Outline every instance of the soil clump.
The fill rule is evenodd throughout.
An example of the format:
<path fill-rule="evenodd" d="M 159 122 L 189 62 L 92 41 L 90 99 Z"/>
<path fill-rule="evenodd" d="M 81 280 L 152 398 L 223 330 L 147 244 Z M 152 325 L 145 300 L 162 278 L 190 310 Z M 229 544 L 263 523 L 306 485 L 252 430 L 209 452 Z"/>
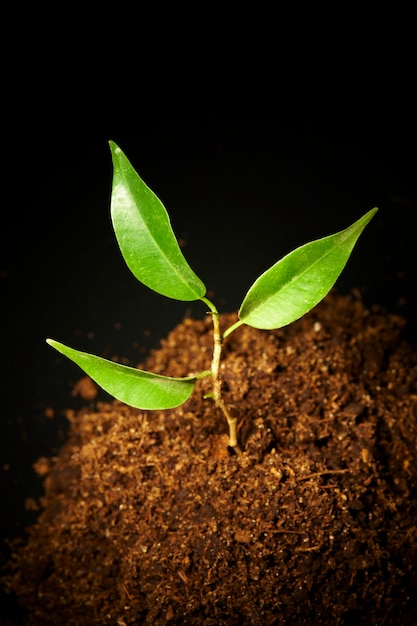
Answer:
<path fill-rule="evenodd" d="M 212 401 L 202 398 L 209 389 L 210 379 L 199 380 L 190 401 L 174 410 L 149 412 L 134 409 L 117 402 L 98 402 L 88 380 L 83 379 L 88 393 L 83 410 L 68 412 L 71 434 L 56 459 L 40 459 L 34 469 L 44 477 L 44 495 L 39 502 L 40 514 L 23 545 L 17 546 L 5 582 L 27 613 L 26 626 L 119 625 L 264 626 L 286 624 L 297 626 L 368 624 L 409 626 L 417 621 L 417 353 L 404 334 L 405 320 L 378 307 L 366 308 L 359 298 L 332 293 L 309 314 L 286 328 L 266 332 L 242 326 L 226 340 L 221 368 L 225 399 L 239 417 L 238 435 L 243 452 L 241 459 L 227 448 L 227 423 Z M 209 368 L 212 354 L 212 328 L 210 316 L 205 319 L 184 319 L 151 354 L 142 368 L 169 376 L 186 376 Z M 221 315 L 222 328 L 228 327 L 237 316 Z"/>

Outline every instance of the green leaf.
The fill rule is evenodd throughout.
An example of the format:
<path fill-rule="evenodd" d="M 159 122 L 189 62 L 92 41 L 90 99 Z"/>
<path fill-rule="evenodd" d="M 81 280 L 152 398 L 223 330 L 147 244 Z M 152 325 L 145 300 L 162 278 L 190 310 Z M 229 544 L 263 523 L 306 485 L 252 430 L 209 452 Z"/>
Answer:
<path fill-rule="evenodd" d="M 111 202 L 111 216 L 118 244 L 125 261 L 131 271 L 138 280 L 151 289 L 167 297 L 184 301 L 190 301 L 199 299 L 206 294 L 206 287 L 189 266 L 182 253 L 172 229 L 167 211 L 161 202 L 135 171 L 123 152 L 114 142 L 110 142 L 114 169 Z"/>
<path fill-rule="evenodd" d="M 158 409 L 167 409 L 177 407 L 186 401 L 192 394 L 197 377 L 179 378 L 170 378 L 129 367 L 83 352 L 76 350 L 54 340 L 47 338 L 47 343 L 74 362 L 101 387 L 111 395 L 124 403 L 137 408 L 153 410 Z"/>
<path fill-rule="evenodd" d="M 333 286 L 345 265 L 358 238 L 377 210 L 375 207 L 346 229 L 337 233 L 306 244 L 289 253 L 258 278 L 249 290 L 240 308 L 239 317 L 241 322 L 253 327 L 261 329 L 280 328 L 303 316 L 324 298 Z"/>

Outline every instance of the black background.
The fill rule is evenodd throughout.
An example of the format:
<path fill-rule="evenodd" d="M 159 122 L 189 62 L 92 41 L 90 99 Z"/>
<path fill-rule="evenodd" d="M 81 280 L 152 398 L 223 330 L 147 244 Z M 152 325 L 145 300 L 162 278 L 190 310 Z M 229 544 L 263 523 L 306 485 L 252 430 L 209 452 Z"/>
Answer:
<path fill-rule="evenodd" d="M 108 139 L 118 142 L 146 182 L 164 202 L 190 265 L 208 286 L 220 311 L 236 310 L 255 277 L 296 246 L 344 228 L 375 205 L 380 209 L 361 237 L 337 286 L 341 292 L 362 289 L 367 304 L 380 303 L 408 317 L 412 340 L 417 318 L 415 293 L 416 255 L 414 218 L 416 209 L 414 75 L 406 16 L 398 15 L 396 21 L 363 29 L 358 50 L 358 30 L 339 41 L 340 31 L 335 28 L 325 43 L 318 35 L 300 47 L 300 32 L 278 44 L 286 32 L 282 23 L 264 48 L 243 35 L 235 45 L 223 38 L 224 54 L 216 38 L 206 37 L 202 52 L 196 52 L 197 32 L 177 56 L 168 45 L 157 64 L 150 44 L 136 47 L 130 38 L 128 55 L 124 31 L 116 28 L 97 49 L 84 32 L 82 53 L 74 30 L 63 39 L 59 30 L 45 42 L 32 35 L 20 62 L 14 58 L 8 63 L 3 120 L 3 190 L 0 262 L 1 316 L 1 406 L 0 434 L 3 555 L 7 556 L 7 540 L 20 534 L 35 515 L 24 510 L 24 497 L 41 495 L 41 485 L 31 466 L 39 456 L 56 454 L 66 434 L 65 408 L 79 405 L 70 390 L 81 373 L 44 343 L 48 336 L 96 354 L 125 356 L 134 365 L 186 314 L 205 315 L 203 306 L 166 300 L 136 283 L 121 259 L 110 224 L 109 205 L 112 173 Z M 45 409 L 55 409 L 55 419 L 46 418 Z"/>

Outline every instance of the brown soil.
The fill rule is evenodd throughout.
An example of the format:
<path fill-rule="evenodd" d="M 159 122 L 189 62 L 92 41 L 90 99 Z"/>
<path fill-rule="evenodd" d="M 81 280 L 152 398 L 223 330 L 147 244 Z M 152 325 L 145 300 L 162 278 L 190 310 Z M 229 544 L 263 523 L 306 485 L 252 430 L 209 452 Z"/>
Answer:
<path fill-rule="evenodd" d="M 244 452 L 241 459 L 227 449 L 227 424 L 210 400 L 202 399 L 209 381 L 203 378 L 189 402 L 174 411 L 142 412 L 117 403 L 101 403 L 91 399 L 91 385 L 87 384 L 85 409 L 68 413 L 72 434 L 57 458 L 39 460 L 35 469 L 46 478 L 39 520 L 30 530 L 28 543 L 15 551 L 13 570 L 6 583 L 27 610 L 27 625 L 245 625 L 289 624 L 293 625 L 416 624 L 417 564 L 417 354 L 403 337 L 404 320 L 375 308 L 368 311 L 357 298 L 332 295 L 297 323 L 276 331 L 260 331 L 241 326 L 226 342 L 222 367 L 225 397 L 239 415 L 239 439 Z M 183 376 L 209 367 L 212 344 L 211 321 L 184 319 L 149 358 L 145 366 L 154 372 Z M 229 325 L 236 317 L 224 315 L 222 325 Z"/>

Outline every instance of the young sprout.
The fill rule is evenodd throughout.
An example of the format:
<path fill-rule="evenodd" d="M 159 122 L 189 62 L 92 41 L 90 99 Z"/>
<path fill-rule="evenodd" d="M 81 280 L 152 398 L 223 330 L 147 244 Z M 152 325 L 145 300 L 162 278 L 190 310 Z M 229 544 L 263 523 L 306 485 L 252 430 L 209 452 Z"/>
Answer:
<path fill-rule="evenodd" d="M 118 400 L 137 408 L 145 410 L 170 409 L 183 404 L 191 395 L 198 379 L 210 376 L 212 383 L 210 396 L 225 416 L 229 430 L 229 446 L 240 454 L 237 438 L 237 418 L 233 416 L 223 399 L 220 366 L 223 341 L 243 323 L 258 329 L 275 329 L 287 325 L 306 314 L 327 295 L 343 269 L 360 235 L 378 209 L 373 208 L 344 230 L 306 244 L 290 252 L 261 275 L 249 289 L 238 312 L 238 320 L 222 333 L 219 322 L 219 314 L 215 306 L 206 296 L 207 288 L 187 263 L 172 229 L 167 211 L 162 203 L 138 175 L 123 152 L 114 142 L 110 142 L 114 172 L 111 199 L 111 217 L 120 251 L 129 269 L 140 282 L 163 296 L 181 301 L 201 301 L 209 310 L 213 323 L 213 353 L 210 369 L 197 375 L 181 378 L 169 377 L 122 365 L 69 347 L 52 339 L 47 339 L 48 344 L 73 361 L 103 389 Z"/>

